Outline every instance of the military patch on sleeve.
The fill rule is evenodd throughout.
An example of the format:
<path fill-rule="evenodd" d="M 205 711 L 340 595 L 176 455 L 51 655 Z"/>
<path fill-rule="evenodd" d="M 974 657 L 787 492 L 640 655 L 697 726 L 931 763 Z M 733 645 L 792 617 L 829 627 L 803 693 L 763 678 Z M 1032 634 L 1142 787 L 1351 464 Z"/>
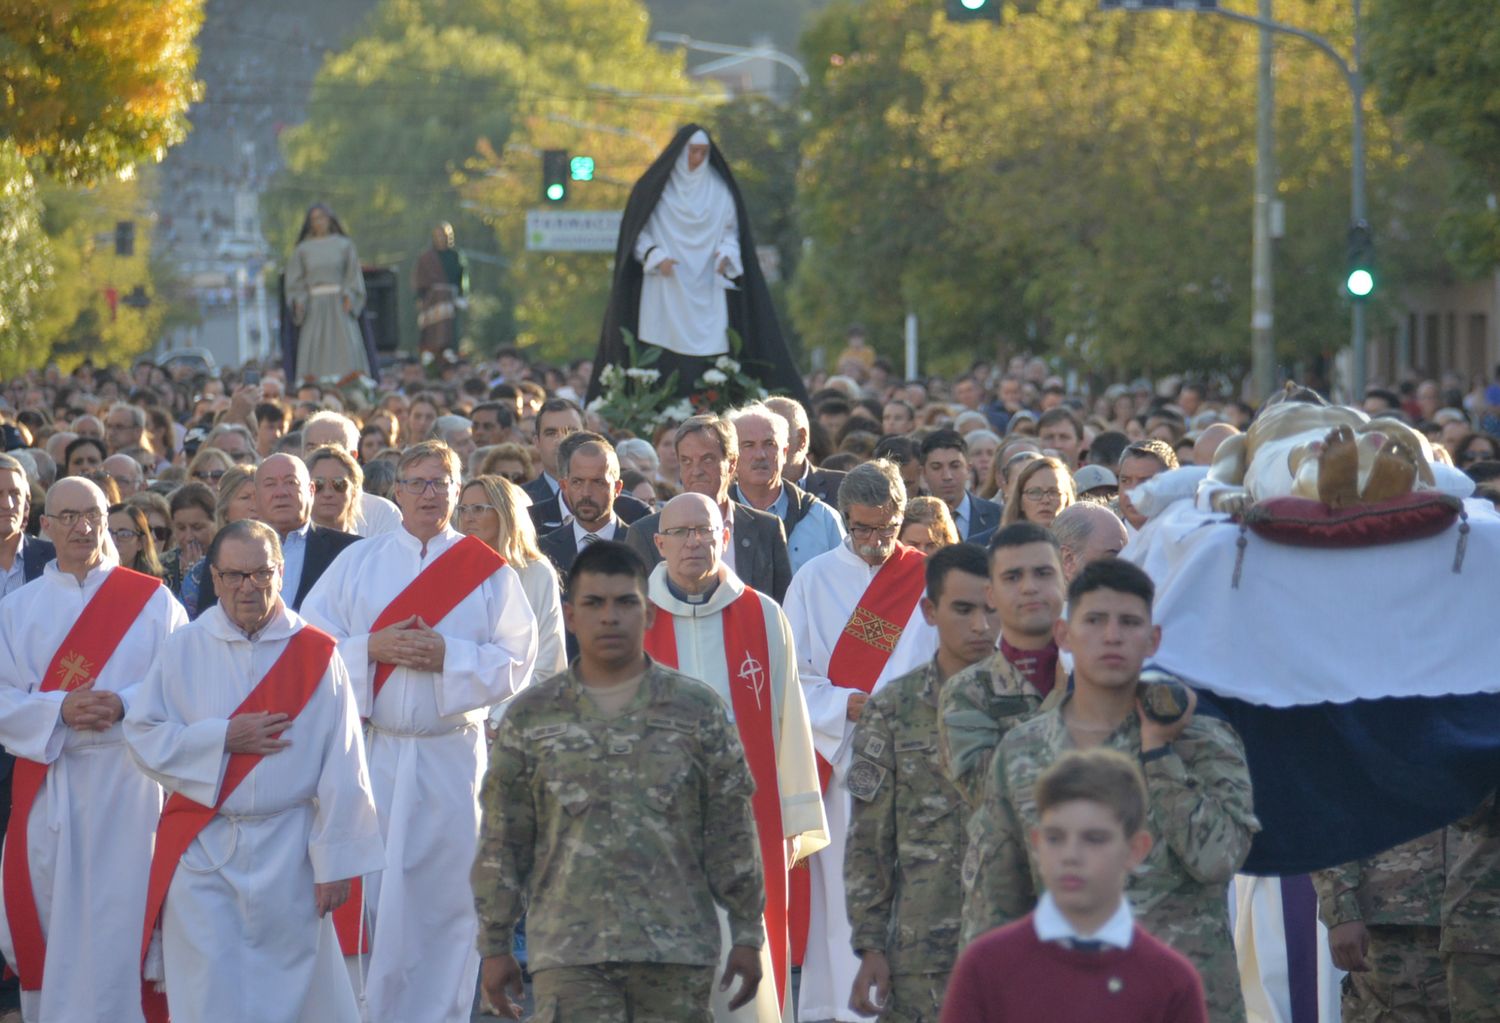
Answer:
<path fill-rule="evenodd" d="M 845 785 L 851 794 L 862 801 L 871 801 L 879 790 L 887 773 L 885 769 L 865 759 L 856 758 L 845 779 Z"/>
<path fill-rule="evenodd" d="M 556 723 L 550 725 L 538 726 L 525 730 L 524 736 L 527 741 L 534 741 L 553 737 L 563 734 L 568 728 L 567 723 Z"/>
<path fill-rule="evenodd" d="M 895 743 L 895 753 L 909 752 L 925 751 L 932 748 L 932 744 L 928 740 L 922 739 L 913 739 L 911 740 L 900 740 Z"/>
<path fill-rule="evenodd" d="M 864 750 L 864 755 L 873 759 L 879 758 L 884 752 L 886 745 L 885 739 L 877 735 L 873 735 L 868 738 Z"/>
<path fill-rule="evenodd" d="M 667 729 L 689 735 L 695 735 L 698 731 L 698 726 L 696 722 L 688 721 L 670 717 L 652 716 L 647 719 L 648 727 Z"/>

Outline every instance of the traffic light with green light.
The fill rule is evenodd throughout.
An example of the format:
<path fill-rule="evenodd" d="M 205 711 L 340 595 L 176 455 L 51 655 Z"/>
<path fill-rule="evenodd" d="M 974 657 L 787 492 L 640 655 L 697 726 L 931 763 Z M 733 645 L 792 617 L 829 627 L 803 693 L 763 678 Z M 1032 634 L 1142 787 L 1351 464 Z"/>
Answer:
<path fill-rule="evenodd" d="M 569 155 L 566 150 L 545 150 L 542 154 L 542 197 L 544 202 L 550 204 L 560 204 L 566 201 L 568 195 L 570 178 Z"/>
<path fill-rule="evenodd" d="M 1369 298 L 1375 287 L 1374 240 L 1368 222 L 1360 221 L 1351 226 L 1348 236 L 1348 250 L 1345 286 L 1349 295 L 1357 299 Z"/>
<path fill-rule="evenodd" d="M 947 19 L 954 22 L 985 21 L 1000 22 L 1002 15 L 1002 0 L 946 0 Z"/>
<path fill-rule="evenodd" d="M 594 180 L 595 168 L 595 160 L 588 156 L 572 156 L 569 162 L 569 167 L 571 180 L 581 182 L 588 182 Z"/>

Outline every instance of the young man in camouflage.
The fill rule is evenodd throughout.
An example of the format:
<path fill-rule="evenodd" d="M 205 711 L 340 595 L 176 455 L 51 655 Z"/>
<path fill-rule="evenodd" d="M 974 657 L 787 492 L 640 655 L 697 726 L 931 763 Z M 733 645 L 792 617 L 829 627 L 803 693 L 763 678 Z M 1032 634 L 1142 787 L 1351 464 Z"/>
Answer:
<path fill-rule="evenodd" d="M 1500 1019 L 1500 795 L 1492 793 L 1476 813 L 1448 828 L 1446 836 L 1446 882 L 1443 894 L 1441 921 L 1441 952 L 1445 967 L 1452 1023 L 1492 1023 Z"/>
<path fill-rule="evenodd" d="M 740 977 L 731 1009 L 751 999 L 759 982 L 764 883 L 750 801 L 753 785 L 740 743 L 718 697 L 704 685 L 649 661 L 642 647 L 652 613 L 644 563 L 622 544 L 600 541 L 581 551 L 569 572 L 565 619 L 581 651 L 570 669 L 525 692 L 511 705 L 501 725 L 483 788 L 484 828 L 472 879 L 479 915 L 483 991 L 502 1017 L 520 1019 L 521 970 L 511 952 L 515 926 L 525 912 L 538 1018 L 600 1023 L 707 1023 L 721 936 L 714 903 L 727 910 L 733 948 L 720 986 L 726 991 Z"/>
<path fill-rule="evenodd" d="M 1444 832 L 1439 831 L 1371 857 L 1312 874 L 1312 880 L 1318 894 L 1319 916 L 1329 931 L 1329 945 L 1334 965 L 1349 972 L 1342 989 L 1341 1004 L 1343 1023 L 1379 1023 L 1390 1019 L 1419 1023 L 1445 1023 L 1449 1020 L 1447 988 L 1439 945 L 1444 876 Z"/>
<path fill-rule="evenodd" d="M 961 795 L 944 774 L 937 751 L 937 697 L 942 681 L 992 652 L 997 628 L 988 601 L 985 555 L 976 545 L 956 544 L 939 550 L 927 558 L 923 617 L 938 630 L 938 650 L 930 663 L 889 683 L 870 698 L 852 736 L 853 761 L 845 782 L 854 797 L 844 868 L 853 949 L 861 959 L 849 1005 L 856 1012 L 916 1023 L 937 1023 L 944 990 L 957 953 L 962 900 L 960 868 L 966 808 Z"/>
<path fill-rule="evenodd" d="M 999 529 L 988 546 L 990 601 L 1000 620 L 1000 645 L 986 659 L 955 674 L 943 684 L 939 705 L 939 737 L 944 768 L 970 805 L 977 804 L 994 750 L 1009 727 L 1036 712 L 1049 699 L 1054 706 L 1065 694 L 1067 673 L 1062 666 L 1052 630 L 1062 612 L 1064 585 L 1059 542 L 1050 530 L 1031 522 L 1017 522 Z"/>
<path fill-rule="evenodd" d="M 1026 838 L 1039 824 L 1033 793 L 1039 776 L 1068 749 L 1106 746 L 1140 758 L 1149 791 L 1147 826 L 1156 841 L 1143 866 L 1133 874 L 1127 892 L 1140 924 L 1195 964 L 1203 980 L 1210 1017 L 1216 1023 L 1243 1023 L 1245 1010 L 1228 918 L 1227 886 L 1245 858 L 1259 823 L 1254 815 L 1249 774 L 1240 738 L 1223 722 L 1193 717 L 1197 697 L 1190 693 L 1186 713 L 1167 725 L 1141 714 L 1137 698 L 1140 669 L 1159 644 L 1161 631 L 1150 620 L 1154 587 L 1145 573 L 1131 563 L 1111 559 L 1087 565 L 1068 588 L 1069 614 L 1057 627 L 1058 642 L 1074 657 L 1074 686 L 1061 704 L 1013 727 L 997 749 L 980 804 L 971 820 L 963 874 L 965 893 L 963 936 L 966 942 L 1031 910 L 1039 889 L 1034 856 Z"/>

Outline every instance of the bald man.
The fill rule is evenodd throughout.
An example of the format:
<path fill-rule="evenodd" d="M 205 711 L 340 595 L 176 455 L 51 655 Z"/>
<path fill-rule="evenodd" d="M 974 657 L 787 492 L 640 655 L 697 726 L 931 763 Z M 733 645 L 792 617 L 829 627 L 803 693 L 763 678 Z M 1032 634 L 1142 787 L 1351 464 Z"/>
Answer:
<path fill-rule="evenodd" d="M 1221 444 L 1227 439 L 1240 433 L 1239 429 L 1227 423 L 1215 423 L 1204 429 L 1193 445 L 1193 464 L 1201 466 L 1211 465 L 1216 452 Z"/>
<path fill-rule="evenodd" d="M 1089 562 L 1117 556 L 1128 541 L 1128 534 L 1124 524 L 1118 516 L 1106 506 L 1087 500 L 1070 506 L 1058 515 L 1050 527 L 1059 544 L 1065 581 L 1070 582 Z"/>
<path fill-rule="evenodd" d="M 140 941 L 154 833 L 162 802 L 161 787 L 134 768 L 126 751 L 120 719 L 170 633 L 187 622 L 183 608 L 157 579 L 123 568 L 108 537 L 105 495 L 92 481 L 76 477 L 60 480 L 47 495 L 42 526 L 56 548 L 56 558 L 36 581 L 0 600 L 0 740 L 16 757 L 12 809 L 0 872 L 5 900 L 0 950 L 20 975 L 23 1019 L 137 1023 L 142 1020 Z"/>
<path fill-rule="evenodd" d="M 144 472 L 140 464 L 130 455 L 119 453 L 111 455 L 102 462 L 100 468 L 115 481 L 122 501 L 141 491 L 145 484 Z"/>

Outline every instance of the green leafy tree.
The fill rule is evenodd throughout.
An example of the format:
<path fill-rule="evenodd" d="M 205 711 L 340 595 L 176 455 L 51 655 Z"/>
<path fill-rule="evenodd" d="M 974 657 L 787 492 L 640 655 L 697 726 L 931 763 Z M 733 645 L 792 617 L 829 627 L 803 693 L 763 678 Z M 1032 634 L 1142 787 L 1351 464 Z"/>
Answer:
<path fill-rule="evenodd" d="M 46 349 L 35 328 L 44 290 L 53 275 L 51 246 L 41 225 L 41 208 L 27 164 L 10 142 L 0 142 L 0 249 L 6 253 L 0 260 L 0 378 L 9 378 L 43 361 Z"/>

